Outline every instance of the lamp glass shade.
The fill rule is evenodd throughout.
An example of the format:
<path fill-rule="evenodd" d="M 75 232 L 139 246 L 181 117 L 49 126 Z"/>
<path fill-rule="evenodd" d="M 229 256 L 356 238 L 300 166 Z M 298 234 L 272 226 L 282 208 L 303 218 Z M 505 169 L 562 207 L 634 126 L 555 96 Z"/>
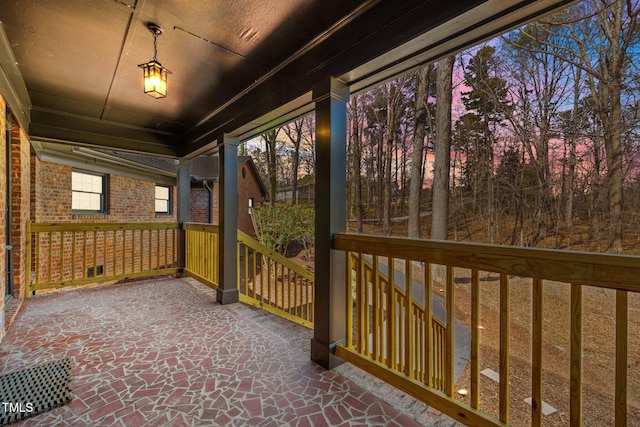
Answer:
<path fill-rule="evenodd" d="M 167 91 L 167 75 L 171 73 L 169 70 L 161 66 L 161 64 L 153 60 L 144 64 L 140 64 L 139 67 L 143 69 L 144 89 L 145 93 L 155 98 L 161 98 L 166 97 Z"/>

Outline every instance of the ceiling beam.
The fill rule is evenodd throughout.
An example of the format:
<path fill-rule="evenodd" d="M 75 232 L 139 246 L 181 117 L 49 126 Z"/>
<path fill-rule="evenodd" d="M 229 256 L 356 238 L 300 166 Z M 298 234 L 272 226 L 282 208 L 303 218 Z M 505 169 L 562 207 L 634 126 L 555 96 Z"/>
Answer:
<path fill-rule="evenodd" d="M 32 109 L 32 122 L 29 134 L 32 138 L 57 142 L 66 141 L 75 145 L 103 148 L 125 151 L 151 154 L 174 157 L 179 157 L 182 141 L 180 137 L 169 133 L 156 131 L 146 128 L 127 126 L 120 123 L 108 122 L 93 118 L 39 109 Z"/>

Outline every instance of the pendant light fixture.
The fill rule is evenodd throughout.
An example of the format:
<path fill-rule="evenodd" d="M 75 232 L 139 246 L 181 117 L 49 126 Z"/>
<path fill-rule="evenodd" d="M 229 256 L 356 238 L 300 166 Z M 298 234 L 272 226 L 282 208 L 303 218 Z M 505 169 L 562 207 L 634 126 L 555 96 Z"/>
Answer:
<path fill-rule="evenodd" d="M 171 73 L 168 69 L 162 66 L 157 60 L 157 37 L 163 33 L 163 27 L 153 23 L 148 23 L 147 26 L 148 30 L 153 34 L 154 40 L 154 55 L 152 60 L 138 66 L 143 69 L 144 91 L 147 94 L 155 98 L 161 98 L 166 97 L 167 91 L 167 75 Z"/>

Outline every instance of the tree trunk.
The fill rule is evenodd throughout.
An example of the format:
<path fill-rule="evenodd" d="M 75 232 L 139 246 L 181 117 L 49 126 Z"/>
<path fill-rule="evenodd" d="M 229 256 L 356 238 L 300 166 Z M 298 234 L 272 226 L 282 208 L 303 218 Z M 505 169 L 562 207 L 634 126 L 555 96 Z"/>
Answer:
<path fill-rule="evenodd" d="M 607 154 L 607 167 L 608 171 L 607 175 L 609 195 L 609 214 L 610 218 L 609 225 L 609 239 L 607 252 L 616 253 L 623 253 L 622 243 L 623 191 L 622 149 L 621 138 L 622 116 L 620 98 L 620 85 L 612 85 L 611 105 L 609 129 L 605 130 L 605 147 Z"/>
<path fill-rule="evenodd" d="M 420 238 L 420 197 L 422 190 L 423 181 L 422 166 L 422 159 L 425 134 L 425 130 L 427 123 L 427 109 L 428 89 L 433 65 L 424 65 L 417 72 L 417 81 L 415 99 L 415 111 L 414 128 L 413 149 L 411 159 L 411 164 L 409 190 L 408 234 L 408 237 L 416 238 Z"/>
<path fill-rule="evenodd" d="M 292 160 L 291 158 L 292 166 L 292 196 L 291 203 L 295 205 L 297 203 L 298 195 L 298 174 L 300 154 L 300 147 L 302 139 L 303 126 L 305 118 L 304 116 L 303 118 L 299 119 L 285 127 L 281 128 L 283 129 L 294 146 L 294 152 Z"/>
<path fill-rule="evenodd" d="M 449 190 L 450 166 L 451 125 L 452 91 L 452 75 L 454 56 L 450 56 L 438 62 L 436 82 L 436 127 L 433 193 L 432 216 L 432 222 L 431 239 L 448 240 L 448 232 Z"/>
<path fill-rule="evenodd" d="M 351 176 L 351 186 L 352 194 L 351 199 L 356 222 L 356 233 L 363 233 L 363 220 L 362 193 L 361 160 L 362 154 L 360 127 L 360 113 L 358 103 L 361 97 L 357 95 L 351 98 L 351 148 L 352 165 Z"/>
<path fill-rule="evenodd" d="M 272 129 L 262 135 L 263 140 L 264 138 L 267 157 L 267 167 L 269 182 L 269 202 L 273 205 L 276 200 L 277 187 L 276 168 L 276 148 L 277 136 L 279 132 L 279 129 Z"/>
<path fill-rule="evenodd" d="M 383 143 L 384 157 L 383 199 L 383 224 L 382 229 L 383 235 L 391 235 L 391 219 L 392 173 L 392 167 L 395 135 L 396 131 L 396 123 L 398 104 L 401 93 L 400 85 L 396 82 L 391 82 L 386 84 L 387 92 L 387 102 L 386 129 Z"/>
<path fill-rule="evenodd" d="M 570 134 L 567 142 L 569 149 L 566 172 L 564 192 L 565 207 L 564 216 L 564 223 L 567 228 L 573 227 L 574 205 L 574 188 L 576 160 L 576 148 L 578 128 L 578 118 L 580 95 L 580 88 L 581 70 L 577 67 L 574 72 L 574 94 L 572 115 L 570 121 Z"/>

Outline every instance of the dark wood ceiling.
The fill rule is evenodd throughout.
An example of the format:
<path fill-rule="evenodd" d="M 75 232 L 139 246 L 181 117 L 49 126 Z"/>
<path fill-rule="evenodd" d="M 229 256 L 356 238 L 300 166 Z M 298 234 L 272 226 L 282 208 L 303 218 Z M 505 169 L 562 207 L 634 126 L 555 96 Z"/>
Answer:
<path fill-rule="evenodd" d="M 394 0 L 59 0 L 3 0 L 0 17 L 5 34 L 0 40 L 0 70 L 11 83 L 10 107 L 16 111 L 23 110 L 24 124 L 33 140 L 57 141 L 174 156 L 190 155 L 211 148 L 222 133 L 248 135 L 288 115 L 312 108 L 309 95 L 312 86 L 327 75 L 337 76 L 357 90 L 475 42 L 542 13 L 568 1 Z M 153 58 L 153 37 L 145 26 L 150 22 L 163 26 L 164 32 L 158 39 L 158 60 L 171 71 L 167 98 L 155 99 L 142 92 L 142 74 L 137 65 Z"/>

